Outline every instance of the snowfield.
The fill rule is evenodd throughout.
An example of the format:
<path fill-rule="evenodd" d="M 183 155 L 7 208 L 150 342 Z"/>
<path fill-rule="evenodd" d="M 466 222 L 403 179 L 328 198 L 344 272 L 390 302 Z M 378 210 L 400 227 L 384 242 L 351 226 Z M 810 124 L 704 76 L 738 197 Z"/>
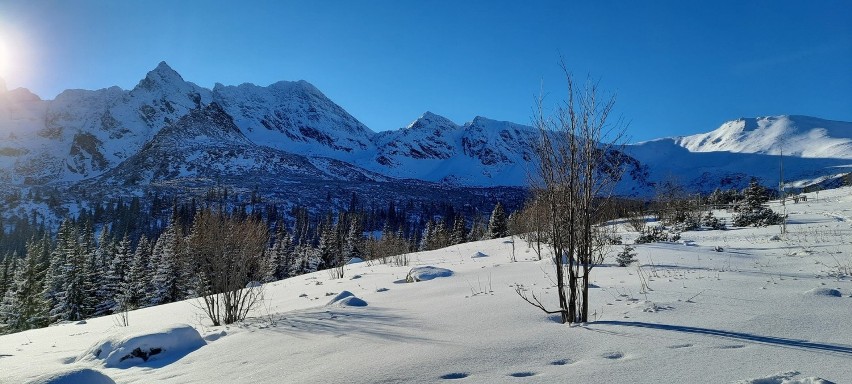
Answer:
<path fill-rule="evenodd" d="M 593 270 L 590 308 L 593 322 L 577 326 L 566 326 L 521 300 L 514 291 L 518 283 L 535 292 L 546 304 L 555 305 L 552 265 L 515 237 L 516 262 L 511 262 L 513 245 L 509 238 L 477 242 L 409 255 L 409 266 L 365 262 L 346 265 L 343 279 L 333 279 L 326 270 L 265 285 L 264 301 L 244 323 L 213 328 L 193 300 L 129 312 L 129 327 L 122 327 L 116 315 L 0 337 L 0 383 L 101 383 L 374 383 L 378 382 L 581 383 L 852 383 L 852 187 L 810 194 L 807 202 L 786 205 L 790 215 L 787 235 L 781 235 L 778 226 L 683 233 L 681 242 L 636 245 L 639 263 L 624 268 L 615 266 L 614 256 L 622 246 L 614 246 L 606 264 Z M 616 222 L 626 242 L 637 236 Z"/>

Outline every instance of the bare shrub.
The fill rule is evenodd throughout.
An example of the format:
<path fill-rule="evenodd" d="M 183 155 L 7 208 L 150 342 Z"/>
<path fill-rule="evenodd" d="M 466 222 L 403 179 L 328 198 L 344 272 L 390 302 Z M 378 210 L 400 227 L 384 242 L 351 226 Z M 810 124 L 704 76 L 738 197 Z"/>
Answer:
<path fill-rule="evenodd" d="M 264 252 L 268 237 L 267 228 L 260 220 L 248 218 L 244 219 L 235 218 L 222 212 L 203 210 L 196 215 L 187 245 L 189 253 L 197 267 L 197 291 L 203 304 L 202 308 L 214 325 L 229 324 L 245 319 L 251 309 L 262 301 L 262 287 L 258 282 L 263 278 Z"/>

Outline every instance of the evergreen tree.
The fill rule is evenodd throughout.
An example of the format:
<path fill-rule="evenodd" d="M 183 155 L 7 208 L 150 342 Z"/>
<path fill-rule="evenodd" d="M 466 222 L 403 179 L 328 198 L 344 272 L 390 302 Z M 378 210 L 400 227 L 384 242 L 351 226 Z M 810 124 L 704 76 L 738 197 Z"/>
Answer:
<path fill-rule="evenodd" d="M 133 309 L 142 307 L 148 305 L 144 300 L 151 288 L 150 279 L 150 270 L 151 268 L 149 264 L 151 252 L 150 244 L 146 237 L 141 237 L 133 256 L 129 262 L 128 271 L 121 286 L 120 292 L 121 298 L 120 302 L 126 307 L 121 309 Z"/>
<path fill-rule="evenodd" d="M 114 303 L 117 282 L 113 275 L 114 274 L 113 267 L 114 258 L 117 252 L 117 245 L 110 237 L 108 229 L 105 226 L 101 231 L 94 254 L 94 267 L 100 277 L 95 293 L 97 303 L 95 307 L 95 311 L 94 316 L 99 316 L 111 313 Z"/>
<path fill-rule="evenodd" d="M 346 261 L 356 258 L 363 258 L 362 250 L 363 248 L 363 230 L 359 221 L 356 217 L 351 220 L 344 244 L 343 251 L 343 256 Z"/>
<path fill-rule="evenodd" d="M 294 248 L 291 237 L 283 226 L 279 226 L 276 234 L 276 238 L 272 248 L 268 252 L 269 265 L 267 268 L 266 281 L 277 281 L 292 276 L 294 272 Z"/>
<path fill-rule="evenodd" d="M 488 237 L 491 239 L 499 238 L 507 236 L 508 233 L 507 228 L 507 224 L 506 215 L 502 205 L 499 201 L 495 206 L 490 217 L 488 228 Z"/>
<path fill-rule="evenodd" d="M 445 223 L 444 219 L 440 219 L 434 224 L 433 230 L 431 249 L 438 249 L 446 247 L 450 245 L 450 232 Z"/>
<path fill-rule="evenodd" d="M 321 261 L 320 269 L 325 269 L 337 266 L 340 261 L 340 257 L 341 253 L 337 246 L 335 231 L 333 227 L 326 225 L 324 230 L 321 233 L 318 250 Z"/>
<path fill-rule="evenodd" d="M 91 315 L 93 309 L 89 305 L 92 292 L 89 291 L 91 278 L 91 272 L 87 265 L 88 263 L 87 256 L 84 252 L 84 247 L 80 245 L 80 239 L 77 228 L 69 223 L 65 232 L 57 240 L 57 259 L 64 261 L 59 268 L 61 284 L 55 298 L 55 303 L 50 312 L 52 320 L 65 321 L 74 321 L 81 320 Z"/>
<path fill-rule="evenodd" d="M 5 294 L 0 305 L 0 322 L 6 322 L 8 330 L 17 331 L 47 326 L 48 322 L 48 307 L 42 296 L 45 268 L 41 263 L 42 247 L 47 244 L 43 242 L 32 240 L 27 244 L 27 254 L 25 258 L 19 261 L 12 286 Z"/>
<path fill-rule="evenodd" d="M 734 226 L 763 226 L 781 224 L 784 218 L 764 205 L 769 199 L 769 191 L 758 183 L 756 179 L 752 178 L 750 184 L 743 192 L 743 199 L 739 206 L 738 212 L 733 219 Z"/>
<path fill-rule="evenodd" d="M 152 257 L 159 262 L 152 278 L 153 288 L 150 304 L 157 305 L 181 300 L 189 295 L 189 283 L 184 273 L 185 269 L 183 258 L 183 239 L 178 232 L 177 226 L 172 222 L 158 239 L 155 245 Z"/>
<path fill-rule="evenodd" d="M 425 251 L 432 250 L 431 246 L 433 245 L 434 227 L 433 221 L 429 220 L 426 224 L 423 230 L 420 245 L 420 250 Z"/>
<path fill-rule="evenodd" d="M 459 215 L 454 221 L 451 237 L 450 243 L 454 245 L 467 242 L 467 230 L 464 217 Z"/>
<path fill-rule="evenodd" d="M 105 274 L 102 278 L 97 295 L 100 299 L 96 311 L 96 315 L 102 315 L 117 312 L 119 301 L 129 268 L 130 252 L 130 242 L 129 238 L 126 234 L 119 242 L 110 247 L 113 252 Z"/>
<path fill-rule="evenodd" d="M 13 267 L 13 262 L 15 258 L 8 255 L 0 258 L 0 297 L 2 297 L 12 284 L 14 272 Z"/>

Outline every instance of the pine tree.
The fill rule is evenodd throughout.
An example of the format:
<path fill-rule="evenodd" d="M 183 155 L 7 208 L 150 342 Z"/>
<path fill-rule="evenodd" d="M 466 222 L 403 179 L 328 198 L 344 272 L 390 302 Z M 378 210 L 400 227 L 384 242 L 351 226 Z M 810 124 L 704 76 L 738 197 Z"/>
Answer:
<path fill-rule="evenodd" d="M 433 238 L 434 236 L 434 224 L 432 220 L 429 220 L 426 224 L 422 233 L 420 245 L 420 250 L 424 251 L 433 250 L 432 246 L 434 242 Z"/>
<path fill-rule="evenodd" d="M 502 205 L 499 201 L 495 206 L 490 217 L 488 228 L 488 237 L 491 239 L 499 238 L 507 236 L 507 226 L 506 215 Z"/>
<path fill-rule="evenodd" d="M 154 259 L 158 260 L 157 268 L 152 278 L 153 286 L 153 294 L 151 300 L 152 305 L 168 303 L 184 299 L 189 293 L 188 282 L 184 274 L 184 268 L 182 260 L 183 246 L 183 238 L 178 234 L 177 226 L 171 223 L 157 241 L 154 250 Z"/>
<path fill-rule="evenodd" d="M 2 297 L 12 284 L 14 272 L 13 267 L 13 260 L 16 259 L 8 255 L 0 258 L 0 298 Z"/>
<path fill-rule="evenodd" d="M 27 256 L 18 262 L 13 283 L 4 296 L 0 305 L 0 322 L 6 322 L 8 330 L 17 331 L 47 326 L 48 321 L 48 309 L 42 295 L 45 268 L 41 263 L 42 248 L 45 242 L 32 240 L 27 245 Z"/>
<path fill-rule="evenodd" d="M 783 217 L 764 205 L 769 199 L 769 191 L 764 187 L 758 184 L 757 180 L 752 178 L 750 184 L 743 192 L 744 198 L 739 207 L 738 212 L 733 219 L 734 226 L 763 226 L 779 224 L 783 221 Z"/>
<path fill-rule="evenodd" d="M 120 241 L 109 248 L 113 251 L 105 274 L 102 278 L 97 295 L 100 300 L 95 312 L 99 315 L 114 313 L 119 309 L 118 306 L 126 276 L 129 269 L 130 249 L 130 242 L 129 238 L 126 234 Z"/>
<path fill-rule="evenodd" d="M 61 276 L 59 288 L 55 297 L 55 303 L 50 312 L 52 320 L 65 321 L 75 321 L 84 319 L 91 314 L 92 310 L 89 306 L 90 293 L 88 290 L 90 286 L 90 271 L 87 265 L 87 256 L 84 252 L 84 247 L 80 246 L 80 239 L 78 230 L 73 224 L 69 223 L 64 232 L 57 238 L 56 259 L 64 261 L 58 269 Z"/>
<path fill-rule="evenodd" d="M 454 222 L 450 241 L 452 245 L 464 243 L 467 241 L 467 230 L 464 217 L 462 216 L 457 216 Z"/>
<path fill-rule="evenodd" d="M 318 248 L 319 256 L 322 262 L 320 266 L 321 269 L 325 269 L 337 266 L 340 261 L 340 257 L 341 253 L 337 246 L 337 242 L 334 228 L 328 224 L 322 232 L 321 231 L 319 246 Z"/>
<path fill-rule="evenodd" d="M 101 231 L 94 254 L 94 268 L 100 276 L 99 282 L 96 288 L 95 295 L 97 303 L 95 307 L 95 311 L 94 316 L 99 316 L 111 313 L 114 303 L 116 283 L 111 271 L 117 248 L 116 244 L 110 237 L 108 229 L 105 226 Z"/>
<path fill-rule="evenodd" d="M 343 250 L 343 256 L 345 259 L 345 263 L 354 258 L 363 258 L 362 248 L 363 250 L 363 230 L 357 217 L 356 217 L 351 220 L 348 232 L 347 232 Z"/>
<path fill-rule="evenodd" d="M 621 267 L 625 267 L 631 264 L 636 261 L 636 254 L 634 251 L 634 247 L 630 245 L 624 245 L 622 251 L 617 255 L 616 260 L 617 264 Z"/>
<path fill-rule="evenodd" d="M 431 249 L 438 249 L 446 247 L 450 245 L 450 232 L 447 227 L 444 220 L 440 218 L 436 223 L 433 229 L 432 242 Z"/>
<path fill-rule="evenodd" d="M 142 307 L 148 305 L 144 301 L 146 293 L 150 291 L 150 265 L 149 265 L 151 250 L 149 241 L 143 235 L 139 242 L 132 258 L 129 262 L 128 271 L 121 286 L 120 292 L 121 298 L 120 302 L 126 307 L 121 309 L 133 309 Z"/>

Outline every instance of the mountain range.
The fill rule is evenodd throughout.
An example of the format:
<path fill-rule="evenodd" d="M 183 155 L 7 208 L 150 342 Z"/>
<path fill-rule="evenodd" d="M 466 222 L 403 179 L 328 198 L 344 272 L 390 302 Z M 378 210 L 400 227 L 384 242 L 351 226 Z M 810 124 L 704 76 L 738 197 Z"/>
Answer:
<path fill-rule="evenodd" d="M 249 84 L 204 88 L 185 80 L 163 61 L 132 89 L 66 90 L 52 100 L 43 100 L 25 88 L 7 90 L 0 82 L 0 180 L 7 188 L 56 188 L 107 196 L 136 195 L 152 188 L 196 193 L 210 187 L 223 185 L 238 189 L 255 189 L 282 202 L 320 205 L 347 198 L 354 190 L 373 199 L 419 196 L 427 200 L 438 191 L 462 201 L 495 199 L 494 187 L 520 195 L 532 169 L 539 132 L 530 126 L 478 117 L 461 125 L 428 111 L 404 128 L 375 133 L 306 81 L 281 81 L 265 87 Z M 777 185 L 783 153 L 785 178 L 799 187 L 849 172 L 852 161 L 852 123 L 801 116 L 778 116 L 730 120 L 709 133 L 659 139 L 625 146 L 628 173 L 616 189 L 622 195 L 651 196 L 658 182 L 673 178 L 695 191 L 709 191 L 719 187 L 742 187 L 753 175 L 768 185 Z"/>

